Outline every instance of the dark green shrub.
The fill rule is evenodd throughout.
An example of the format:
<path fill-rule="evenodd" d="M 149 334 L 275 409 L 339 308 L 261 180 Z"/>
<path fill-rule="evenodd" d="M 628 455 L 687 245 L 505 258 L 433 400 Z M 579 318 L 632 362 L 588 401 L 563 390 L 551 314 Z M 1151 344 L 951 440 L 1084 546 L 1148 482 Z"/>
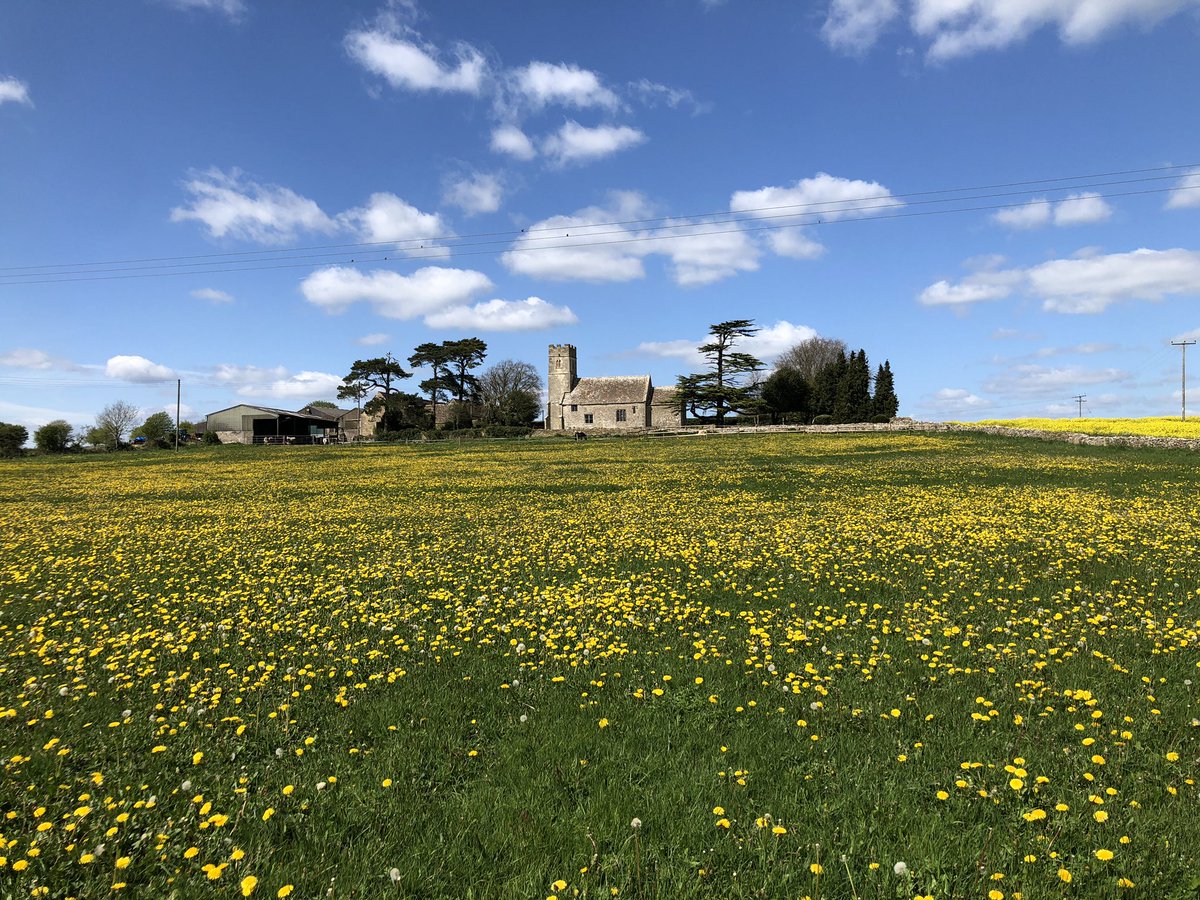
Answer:
<path fill-rule="evenodd" d="M 833 418 L 831 415 L 823 414 L 814 417 L 812 424 L 817 425 L 828 425 L 833 424 Z"/>
<path fill-rule="evenodd" d="M 206 445 L 218 445 L 222 443 L 219 437 L 215 431 L 204 431 L 202 439 L 202 443 Z"/>
<path fill-rule="evenodd" d="M 875 424 L 885 424 L 890 422 L 890 417 L 886 415 L 882 414 L 878 414 L 873 416 L 870 421 Z"/>

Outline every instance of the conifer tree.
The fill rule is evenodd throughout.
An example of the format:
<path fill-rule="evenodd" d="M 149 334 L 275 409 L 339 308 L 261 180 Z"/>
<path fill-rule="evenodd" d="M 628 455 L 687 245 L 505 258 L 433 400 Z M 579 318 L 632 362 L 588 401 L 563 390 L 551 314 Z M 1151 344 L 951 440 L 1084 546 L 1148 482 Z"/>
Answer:
<path fill-rule="evenodd" d="M 897 415 L 898 409 L 898 398 L 894 389 L 894 380 L 889 360 L 885 361 L 878 369 L 875 378 L 875 388 L 872 406 L 874 416 L 885 416 L 889 419 Z"/>

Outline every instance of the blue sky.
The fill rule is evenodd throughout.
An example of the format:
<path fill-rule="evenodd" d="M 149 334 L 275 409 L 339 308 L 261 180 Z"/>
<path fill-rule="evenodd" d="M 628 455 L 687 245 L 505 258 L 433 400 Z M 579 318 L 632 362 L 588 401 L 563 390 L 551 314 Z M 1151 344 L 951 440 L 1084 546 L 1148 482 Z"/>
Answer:
<path fill-rule="evenodd" d="M 175 378 L 182 379 L 185 418 L 244 401 L 291 408 L 329 398 L 355 358 L 409 354 L 418 343 L 477 335 L 489 343 L 489 359 L 522 358 L 544 368 L 548 343 L 576 344 L 581 374 L 649 374 L 661 385 L 696 367 L 691 351 L 713 321 L 752 318 L 764 329 L 746 348 L 766 360 L 811 334 L 838 337 L 893 365 L 902 413 L 930 420 L 1073 414 L 1078 393 L 1092 416 L 1178 414 L 1180 353 L 1169 341 L 1200 336 L 1200 0 L 842 0 L 813 4 L 742 0 L 626 3 L 269 3 L 264 0 L 138 0 L 62 7 L 4 0 L 0 37 L 0 420 L 36 427 L 54 417 L 85 426 L 112 400 L 174 412 Z"/>

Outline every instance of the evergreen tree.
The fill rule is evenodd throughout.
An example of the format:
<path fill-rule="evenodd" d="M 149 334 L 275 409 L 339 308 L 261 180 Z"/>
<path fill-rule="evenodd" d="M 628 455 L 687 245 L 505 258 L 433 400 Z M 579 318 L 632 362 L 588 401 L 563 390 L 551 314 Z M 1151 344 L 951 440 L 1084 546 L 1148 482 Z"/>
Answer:
<path fill-rule="evenodd" d="M 786 422 L 791 421 L 807 422 L 810 411 L 811 388 L 796 368 L 784 367 L 775 370 L 765 381 L 761 390 L 761 398 L 770 411 L 773 425 L 781 419 Z"/>
<path fill-rule="evenodd" d="M 411 377 L 412 373 L 405 371 L 389 352 L 386 357 L 355 361 L 343 382 L 345 388 L 339 387 L 338 398 L 356 396 L 348 392 L 364 385 L 376 388 L 380 392 L 365 405 L 364 410 L 369 416 L 382 411 L 382 417 L 377 429 L 383 431 L 394 431 L 401 427 L 401 404 L 396 403 L 396 395 L 400 392 L 394 383 L 400 379 Z"/>
<path fill-rule="evenodd" d="M 893 375 L 889 361 L 885 361 L 878 369 L 875 378 L 875 390 L 872 402 L 873 415 L 878 416 L 885 416 L 889 419 L 897 415 L 898 411 L 898 398 L 895 392 Z"/>
<path fill-rule="evenodd" d="M 453 373 L 450 368 L 451 352 L 446 343 L 438 344 L 427 342 L 416 347 L 408 359 L 409 363 L 415 366 L 428 366 L 432 371 L 431 377 L 422 381 L 418 387 L 428 394 L 436 427 L 438 405 L 447 401 L 453 386 L 454 380 Z"/>
<path fill-rule="evenodd" d="M 719 427 L 727 414 L 747 411 L 755 405 L 757 398 L 754 386 L 744 384 L 744 377 L 762 369 L 762 362 L 755 357 L 732 349 L 738 340 L 754 335 L 760 329 L 750 320 L 731 320 L 710 326 L 710 341 L 697 348 L 708 360 L 711 367 L 709 371 L 679 377 L 676 387 L 681 401 L 695 414 L 703 410 L 711 410 Z"/>
<path fill-rule="evenodd" d="M 475 399 L 478 393 L 479 383 L 477 378 L 469 371 L 481 365 L 486 355 L 488 345 L 476 336 L 455 341 L 445 341 L 442 345 L 448 352 L 448 367 L 453 380 L 452 391 L 460 404 Z"/>
<path fill-rule="evenodd" d="M 811 407 L 813 416 L 825 415 L 834 416 L 838 393 L 838 387 L 848 369 L 848 361 L 845 354 L 838 354 L 831 363 L 826 364 L 818 373 L 812 384 L 812 392 Z"/>

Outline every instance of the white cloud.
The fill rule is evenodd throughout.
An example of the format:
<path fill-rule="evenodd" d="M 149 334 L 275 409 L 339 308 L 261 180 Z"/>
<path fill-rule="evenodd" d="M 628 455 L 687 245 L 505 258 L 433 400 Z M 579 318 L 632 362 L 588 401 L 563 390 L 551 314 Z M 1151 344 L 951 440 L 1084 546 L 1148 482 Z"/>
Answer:
<path fill-rule="evenodd" d="M 951 414 L 962 411 L 969 411 L 988 406 L 988 401 L 965 389 L 959 388 L 942 388 L 937 391 L 920 406 L 945 414 Z"/>
<path fill-rule="evenodd" d="M 1009 207 L 995 212 L 991 217 L 994 222 L 1001 225 L 1017 229 L 1029 229 L 1043 226 L 1049 223 L 1052 217 L 1052 206 L 1046 198 L 1037 198 L 1019 206 Z"/>
<path fill-rule="evenodd" d="M 631 92 L 647 106 L 656 106 L 663 103 L 672 110 L 685 105 L 690 106 L 694 115 L 710 111 L 712 105 L 699 102 L 690 90 L 673 87 L 659 83 L 644 78 L 634 82 L 630 82 L 628 87 Z"/>
<path fill-rule="evenodd" d="M 1160 251 L 1140 249 L 1131 252 L 1086 258 L 1053 260 L 1034 267 L 1027 272 L 1030 292 L 1043 299 L 1043 308 L 1050 311 L 1069 313 L 1099 313 L 1115 302 L 1134 299 L 1158 301 L 1168 294 L 1200 294 L 1200 252 L 1177 249 Z"/>
<path fill-rule="evenodd" d="M 919 299 L 922 304 L 932 306 L 946 305 L 956 306 L 983 301 L 1005 299 L 1021 286 L 1023 279 L 1022 273 L 1013 270 L 973 272 L 956 285 L 945 280 L 939 281 L 924 290 Z"/>
<path fill-rule="evenodd" d="M 447 308 L 466 304 L 479 294 L 492 288 L 493 284 L 487 276 L 477 271 L 439 267 L 424 267 L 408 276 L 385 270 L 376 270 L 368 274 L 347 267 L 333 266 L 314 272 L 301 282 L 301 290 L 307 300 L 331 313 L 341 312 L 356 302 L 369 302 L 378 314 L 388 318 L 408 319 L 437 312 Z"/>
<path fill-rule="evenodd" d="M 832 221 L 875 215 L 882 211 L 903 207 L 904 203 L 892 196 L 890 190 L 877 182 L 842 178 L 821 172 L 815 176 L 799 180 L 790 186 L 769 186 L 754 190 L 737 191 L 731 196 L 730 210 L 752 217 L 768 219 L 779 225 L 787 225 L 789 215 L 810 223 L 817 221 Z M 813 259 L 822 255 L 826 249 L 797 226 L 777 229 L 766 236 L 767 243 L 776 254 L 797 259 Z"/>
<path fill-rule="evenodd" d="M 461 208 L 468 216 L 484 213 L 496 212 L 500 207 L 503 196 L 503 184 L 498 174 L 474 173 L 468 176 L 456 179 L 447 184 L 443 194 L 443 202 Z"/>
<path fill-rule="evenodd" d="M 356 339 L 354 343 L 364 346 L 377 346 L 386 343 L 390 340 L 390 335 L 386 333 L 371 333 Z"/>
<path fill-rule="evenodd" d="M 33 106 L 26 83 L 15 78 L 9 77 L 0 79 L 0 105 L 9 102 Z"/>
<path fill-rule="evenodd" d="M 1194 169 L 1184 175 L 1169 196 L 1165 207 L 1171 209 L 1200 207 L 1200 169 Z"/>
<path fill-rule="evenodd" d="M 822 31 L 823 38 L 834 49 L 851 53 L 862 53 L 873 45 L 887 26 L 900 15 L 898 0 L 832 0 Z"/>
<path fill-rule="evenodd" d="M 1097 192 L 1085 192 L 1070 195 L 1055 206 L 1054 221 L 1056 226 L 1070 226 L 1096 223 L 1108 220 L 1112 214 L 1112 209 Z"/>
<path fill-rule="evenodd" d="M 583 126 L 570 119 L 556 132 L 545 137 L 542 142 L 542 152 L 555 164 L 560 166 L 597 160 L 642 143 L 647 139 L 644 133 L 630 126 L 605 125 L 593 127 Z"/>
<path fill-rule="evenodd" d="M 489 74 L 486 60 L 473 46 L 461 42 L 454 45 L 451 62 L 442 62 L 437 49 L 420 41 L 419 35 L 407 29 L 385 27 L 378 30 L 355 31 L 346 36 L 345 46 L 350 56 L 367 70 L 384 78 L 393 88 L 420 91 L 461 92 L 475 95 L 482 91 Z"/>
<path fill-rule="evenodd" d="M 289 189 L 274 185 L 263 185 L 247 180 L 238 168 L 226 173 L 214 168 L 202 173 L 197 173 L 183 186 L 191 196 L 191 204 L 171 210 L 171 222 L 193 220 L 202 222 L 214 238 L 230 237 L 270 244 L 290 241 L 300 232 L 332 232 L 337 226 L 314 201 L 299 195 Z"/>
<path fill-rule="evenodd" d="M 490 147 L 495 152 L 511 156 L 518 160 L 529 161 L 537 155 L 537 151 L 531 139 L 518 127 L 510 124 L 497 127 L 492 131 Z"/>
<path fill-rule="evenodd" d="M 682 286 L 699 286 L 758 268 L 759 248 L 735 225 L 720 225 L 684 220 L 665 220 L 663 225 L 639 230 L 611 223 L 652 218 L 653 210 L 638 192 L 614 192 L 608 208 L 594 207 L 583 209 L 570 216 L 555 216 L 532 225 L 500 259 L 511 272 L 548 279 L 619 282 L 645 277 L 644 257 L 656 255 L 666 257 L 674 281 Z"/>
<path fill-rule="evenodd" d="M 297 400 L 332 399 L 342 381 L 341 376 L 315 371 L 303 371 L 293 374 L 283 366 L 266 368 L 250 365 L 221 364 L 214 369 L 212 378 L 216 383 L 235 388 L 239 396 L 251 398 L 266 398 L 282 400 Z"/>
<path fill-rule="evenodd" d="M 817 332 L 809 326 L 797 325 L 782 319 L 771 326 L 762 327 L 756 335 L 740 340 L 734 349 L 755 356 L 766 363 L 798 344 L 817 336 Z M 680 339 L 661 342 L 642 342 L 635 351 L 647 355 L 685 360 L 689 365 L 701 365 L 704 361 L 703 355 L 698 352 L 698 347 L 709 340 L 707 336 L 696 340 Z"/>
<path fill-rule="evenodd" d="M 1043 310 L 1064 313 L 1100 313 L 1115 303 L 1128 300 L 1159 301 L 1169 294 L 1200 295 L 1200 252 L 1181 249 L 1159 250 L 1140 249 L 1131 252 L 1053 260 L 1025 269 L 1012 269 L 971 274 L 957 284 L 942 280 L 925 289 L 919 300 L 926 305 L 958 305 L 1005 298 L 1020 290 L 1042 300 Z"/>
<path fill-rule="evenodd" d="M 353 232 L 364 241 L 374 243 L 410 243 L 415 246 L 401 248 L 404 252 L 426 254 L 437 246 L 430 242 L 435 238 L 451 236 L 452 232 L 437 214 L 425 213 L 391 193 L 382 192 L 371 195 L 366 205 L 348 210 L 338 215 L 337 220 L 340 225 Z"/>
<path fill-rule="evenodd" d="M 673 222 L 651 232 L 655 238 L 641 248 L 641 252 L 663 254 L 669 258 L 673 278 L 677 284 L 687 287 L 709 284 L 734 275 L 741 271 L 758 270 L 759 250 L 745 233 L 727 224 L 722 225 L 686 222 L 681 219 L 677 224 Z"/>
<path fill-rule="evenodd" d="M 150 383 L 171 380 L 177 377 L 175 371 L 137 355 L 118 355 L 108 359 L 105 366 L 105 375 L 110 378 L 135 383 Z"/>
<path fill-rule="evenodd" d="M 1053 203 L 1045 198 L 1036 198 L 1024 204 L 999 210 L 990 217 L 994 222 L 1006 227 L 1024 230 L 1052 224 L 1062 227 L 1103 222 L 1111 217 L 1113 211 L 1100 194 L 1093 192 L 1083 192 L 1070 195 L 1062 200 Z"/>
<path fill-rule="evenodd" d="M 29 348 L 17 348 L 10 351 L 0 354 L 0 366 L 32 370 L 46 370 L 54 368 L 56 364 L 48 354 L 40 350 Z"/>
<path fill-rule="evenodd" d="M 531 297 L 525 300 L 513 301 L 495 299 L 469 306 L 452 307 L 426 316 L 425 321 L 430 328 L 452 328 L 488 331 L 527 331 L 576 324 L 579 320 L 569 307 L 553 305 L 537 297 Z"/>
<path fill-rule="evenodd" d="M 615 93 L 605 86 L 595 72 L 565 63 L 555 64 L 535 60 L 522 68 L 514 70 L 510 76 L 512 89 L 517 93 L 522 101 L 537 110 L 553 104 L 582 108 L 595 107 L 610 109 L 619 108 L 620 102 Z"/>
<path fill-rule="evenodd" d="M 998 49 L 1023 40 L 1042 27 L 1057 26 L 1060 38 L 1066 44 L 1082 44 L 1096 41 L 1110 31 L 1122 26 L 1132 25 L 1148 28 L 1179 11 L 1198 6 L 1197 0 L 973 0 L 969 4 L 956 0 L 913 0 L 912 25 L 917 34 L 932 41 L 928 55 L 935 60 L 945 60 L 968 55 L 983 50 Z"/>
<path fill-rule="evenodd" d="M 1023 40 L 1044 27 L 1056 27 L 1063 43 L 1074 45 L 1095 42 L 1119 27 L 1133 26 L 1147 29 L 1184 10 L 1200 8 L 1200 0 L 909 0 L 902 4 L 893 0 L 832 0 L 822 31 L 825 40 L 832 48 L 846 52 L 862 52 L 873 45 L 891 23 L 905 11 L 913 34 L 929 42 L 928 55 L 933 60 L 941 61 L 966 56 L 980 51 L 1000 49 Z"/>
<path fill-rule="evenodd" d="M 234 299 L 232 295 L 222 290 L 211 288 L 204 288 L 191 291 L 192 298 L 207 300 L 215 304 L 223 304 L 232 303 Z"/>

